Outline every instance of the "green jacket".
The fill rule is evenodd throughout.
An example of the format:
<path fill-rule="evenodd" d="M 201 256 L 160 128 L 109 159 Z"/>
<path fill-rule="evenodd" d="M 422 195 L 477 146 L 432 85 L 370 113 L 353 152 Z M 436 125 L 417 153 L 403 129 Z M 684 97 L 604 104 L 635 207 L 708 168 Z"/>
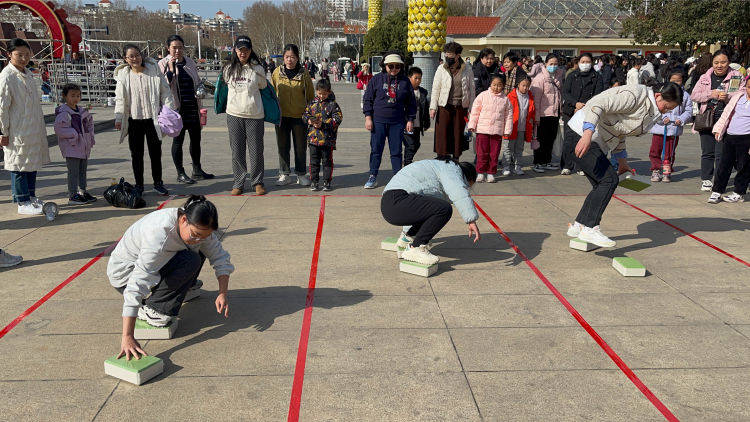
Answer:
<path fill-rule="evenodd" d="M 307 70 L 301 68 L 297 75 L 290 80 L 282 70 L 283 65 L 276 68 L 273 73 L 271 78 L 271 82 L 277 93 L 280 105 L 282 117 L 301 118 L 307 105 L 314 97 L 314 84 Z"/>

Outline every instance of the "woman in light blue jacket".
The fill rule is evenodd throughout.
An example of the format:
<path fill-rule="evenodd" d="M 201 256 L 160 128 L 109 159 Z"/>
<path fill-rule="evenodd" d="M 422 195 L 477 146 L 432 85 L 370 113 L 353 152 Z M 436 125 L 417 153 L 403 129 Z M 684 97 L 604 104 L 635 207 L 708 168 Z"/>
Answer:
<path fill-rule="evenodd" d="M 684 90 L 683 84 L 684 76 L 682 70 L 674 70 L 669 76 L 669 82 L 673 82 L 683 87 L 683 100 L 682 104 L 672 110 L 662 115 L 662 123 L 658 123 L 653 126 L 650 132 L 652 135 L 652 143 L 649 154 L 652 174 L 651 179 L 652 182 L 669 182 L 675 159 L 675 151 L 685 124 L 689 123 L 693 116 L 692 109 L 692 101 L 689 93 Z M 662 174 L 662 149 L 664 146 L 664 160 L 669 161 L 669 171 Z M 665 126 L 666 125 L 666 140 L 664 140 Z"/>
<path fill-rule="evenodd" d="M 476 223 L 478 215 L 469 190 L 476 180 L 477 172 L 473 164 L 467 162 L 457 163 L 450 160 L 423 160 L 415 162 L 401 169 L 391 180 L 385 188 L 381 201 L 381 213 L 388 223 L 404 227 L 397 243 L 398 248 L 407 248 L 401 255 L 402 259 L 428 265 L 436 264 L 440 259 L 428 251 L 428 243 L 448 222 L 452 215 L 452 202 L 468 226 L 469 236 L 474 235 L 474 243 L 480 239 L 480 233 Z"/>

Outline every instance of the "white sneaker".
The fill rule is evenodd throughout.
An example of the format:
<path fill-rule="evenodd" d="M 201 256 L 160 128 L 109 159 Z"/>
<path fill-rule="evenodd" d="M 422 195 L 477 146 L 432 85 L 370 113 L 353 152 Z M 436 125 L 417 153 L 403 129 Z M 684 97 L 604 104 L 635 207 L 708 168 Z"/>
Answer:
<path fill-rule="evenodd" d="M 711 180 L 703 180 L 701 184 L 701 191 L 711 191 L 713 186 L 713 184 Z"/>
<path fill-rule="evenodd" d="M 200 280 L 196 280 L 195 284 L 189 289 L 184 299 L 183 298 L 183 303 L 186 302 L 190 301 L 199 297 L 200 297 L 201 293 L 201 289 L 204 283 Z"/>
<path fill-rule="evenodd" d="M 494 175 L 490 174 L 487 174 L 486 178 L 486 182 L 489 183 L 495 183 L 496 180 L 495 179 Z"/>
<path fill-rule="evenodd" d="M 146 321 L 150 325 L 157 327 L 163 327 L 169 324 L 172 319 L 172 317 L 161 313 L 156 311 L 145 305 L 139 308 L 139 309 L 137 318 Z"/>
<path fill-rule="evenodd" d="M 532 168 L 533 171 L 537 173 L 544 173 L 545 171 L 542 165 L 538 164 L 535 164 Z"/>
<path fill-rule="evenodd" d="M 410 246 L 413 241 L 413 237 L 407 235 L 406 232 L 402 232 L 399 236 L 396 245 L 397 248 L 407 248 Z"/>
<path fill-rule="evenodd" d="M 583 226 L 580 233 L 578 237 L 581 241 L 588 242 L 600 247 L 614 247 L 616 244 L 616 242 L 610 239 L 605 235 L 601 232 L 599 226 L 592 228 L 587 227 Z"/>
<path fill-rule="evenodd" d="M 582 225 L 576 221 L 572 224 L 568 224 L 567 236 L 574 238 L 578 237 L 581 233 Z"/>
<path fill-rule="evenodd" d="M 571 175 L 572 173 L 570 169 L 564 168 L 566 169 L 562 169 L 560 174 L 563 175 Z"/>
<path fill-rule="evenodd" d="M 583 171 L 579 171 L 576 173 L 580 176 L 585 176 L 585 173 Z"/>
<path fill-rule="evenodd" d="M 523 175 L 525 174 L 520 165 L 516 165 L 514 169 L 514 174 L 517 175 Z"/>
<path fill-rule="evenodd" d="M 42 207 L 34 204 L 30 201 L 25 202 L 18 204 L 18 214 L 25 215 L 39 215 L 43 214 Z"/>
<path fill-rule="evenodd" d="M 305 175 L 297 175 L 297 183 L 302 186 L 310 186 L 311 182 L 309 178 Z"/>
<path fill-rule="evenodd" d="M 419 263 L 425 265 L 433 265 L 439 263 L 439 257 L 436 256 L 430 253 L 427 245 L 420 245 L 419 247 L 415 247 L 409 246 L 409 248 L 401 253 L 401 259 L 405 260 Z"/>
<path fill-rule="evenodd" d="M 722 201 L 722 198 L 720 193 L 716 192 L 712 192 L 710 196 L 707 201 L 708 203 L 713 204 L 717 204 Z"/>
<path fill-rule="evenodd" d="M 502 172 L 502 176 L 508 176 L 512 173 L 511 172 L 510 168 L 505 168 Z"/>
<path fill-rule="evenodd" d="M 5 268 L 14 266 L 20 264 L 24 259 L 20 256 L 12 255 L 3 250 L 0 250 L 0 268 Z"/>
<path fill-rule="evenodd" d="M 40 198 L 33 196 L 31 197 L 30 198 L 30 202 L 35 205 L 41 207 L 45 206 L 44 205 L 44 200 L 43 202 Z"/>
<path fill-rule="evenodd" d="M 483 173 L 479 173 L 477 176 L 476 181 L 477 183 L 481 183 L 485 181 L 485 175 Z"/>
<path fill-rule="evenodd" d="M 740 202 L 744 202 L 744 196 L 740 195 L 736 192 L 732 192 L 732 193 L 728 195 L 724 195 L 722 199 L 726 202 L 733 203 Z"/>
<path fill-rule="evenodd" d="M 277 186 L 282 186 L 287 185 L 292 183 L 292 179 L 289 175 L 283 174 L 278 176 L 279 177 L 276 183 Z"/>

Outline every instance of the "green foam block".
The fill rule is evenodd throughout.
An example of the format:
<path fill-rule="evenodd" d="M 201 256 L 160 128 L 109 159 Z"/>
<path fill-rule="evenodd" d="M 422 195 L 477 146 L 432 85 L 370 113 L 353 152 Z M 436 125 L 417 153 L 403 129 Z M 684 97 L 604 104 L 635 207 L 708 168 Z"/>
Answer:
<path fill-rule="evenodd" d="M 145 320 L 136 319 L 134 333 L 134 337 L 139 340 L 156 339 L 170 339 L 173 337 L 178 325 L 178 321 L 176 318 L 164 327 L 158 327 L 150 325 Z"/>
<path fill-rule="evenodd" d="M 164 365 L 162 359 L 152 356 L 143 356 L 139 359 L 132 358 L 129 362 L 124 356 L 118 359 L 114 356 L 104 362 L 105 373 L 109 375 L 137 385 L 141 385 L 152 378 L 162 373 Z"/>
<path fill-rule="evenodd" d="M 642 191 L 651 186 L 651 182 L 649 176 L 643 176 L 629 173 L 625 173 L 619 176 L 619 186 L 634 191 L 638 192 Z"/>
<path fill-rule="evenodd" d="M 572 238 L 574 239 L 570 239 L 569 246 L 570 248 L 587 252 L 598 248 L 599 247 L 595 245 L 581 240 L 577 238 Z"/>
<path fill-rule="evenodd" d="M 381 243 L 381 248 L 382 250 L 391 251 L 396 251 L 397 253 L 398 249 L 396 245 L 398 240 L 398 238 L 396 237 L 386 237 Z"/>
<path fill-rule="evenodd" d="M 429 277 L 437 272 L 438 264 L 428 265 L 422 264 L 415 262 L 401 259 L 399 262 L 399 271 L 407 273 L 417 275 L 424 277 Z"/>
<path fill-rule="evenodd" d="M 624 276 L 637 276 L 642 277 L 646 275 L 646 268 L 640 262 L 633 258 L 627 257 L 617 257 L 613 259 L 613 267 Z"/>

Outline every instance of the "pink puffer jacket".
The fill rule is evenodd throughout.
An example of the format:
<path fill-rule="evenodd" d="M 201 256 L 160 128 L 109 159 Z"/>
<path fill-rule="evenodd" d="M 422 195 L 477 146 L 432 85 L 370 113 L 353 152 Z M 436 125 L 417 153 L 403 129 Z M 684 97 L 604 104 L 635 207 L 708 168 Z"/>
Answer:
<path fill-rule="evenodd" d="M 476 131 L 476 133 L 491 135 L 510 135 L 513 128 L 513 109 L 506 95 L 502 92 L 495 94 L 488 89 L 478 95 L 474 101 L 471 111 L 468 128 Z"/>
<path fill-rule="evenodd" d="M 691 100 L 700 103 L 700 113 L 704 112 L 707 106 L 707 102 L 711 99 L 711 77 L 713 70 L 711 67 L 705 74 L 700 77 L 691 94 Z M 746 82 L 743 77 L 738 90 L 732 93 L 728 94 L 729 100 L 730 99 L 738 95 L 742 95 L 746 90 L 744 89 Z M 742 78 L 742 74 L 736 70 L 730 69 L 723 81 L 724 83 L 728 84 L 731 78 L 737 76 Z"/>
<path fill-rule="evenodd" d="M 63 157 L 70 158 L 88 159 L 92 148 L 95 143 L 93 118 L 87 109 L 79 107 L 77 112 L 65 104 L 63 104 L 56 108 L 56 117 L 54 127 L 55 132 L 58 138 L 58 143 Z M 82 133 L 78 133 L 73 124 L 73 119 L 80 119 L 81 125 Z"/>
<path fill-rule="evenodd" d="M 560 110 L 562 102 L 561 92 L 564 78 L 564 71 L 561 67 L 556 70 L 555 74 L 551 76 L 545 66 L 541 66 L 538 73 L 533 78 L 530 87 L 535 99 L 536 111 L 535 119 L 538 123 L 541 117 L 549 117 L 560 116 Z"/>

